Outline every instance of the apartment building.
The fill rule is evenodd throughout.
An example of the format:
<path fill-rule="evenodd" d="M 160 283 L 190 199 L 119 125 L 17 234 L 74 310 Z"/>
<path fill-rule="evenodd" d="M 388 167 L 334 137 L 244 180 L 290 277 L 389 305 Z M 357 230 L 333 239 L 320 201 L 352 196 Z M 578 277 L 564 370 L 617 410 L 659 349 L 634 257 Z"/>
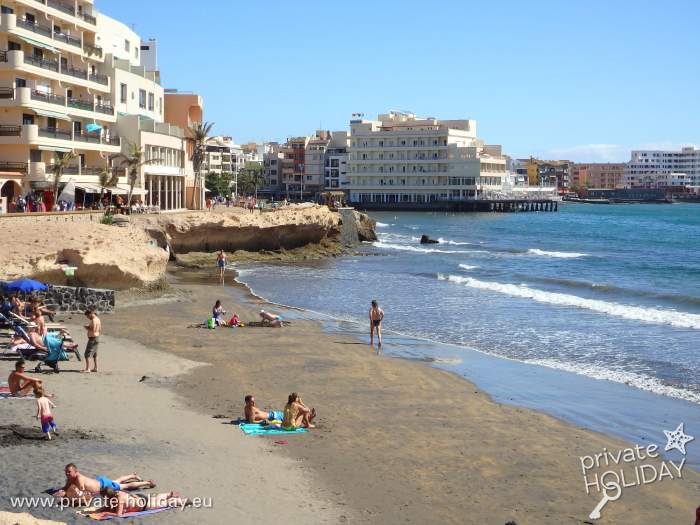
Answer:
<path fill-rule="evenodd" d="M 613 189 L 623 187 L 626 163 L 588 163 L 582 164 L 576 163 L 571 165 L 570 184 L 571 188 L 586 188 Z"/>
<path fill-rule="evenodd" d="M 330 191 L 342 191 L 347 190 L 349 181 L 348 178 L 348 144 L 349 140 L 347 131 L 337 131 L 331 133 L 330 141 L 325 153 L 324 182 L 324 189 Z"/>
<path fill-rule="evenodd" d="M 571 184 L 571 167 L 573 163 L 567 160 L 546 160 L 537 162 L 538 185 L 543 186 L 552 186 L 556 187 L 558 192 L 561 193 L 569 191 Z"/>
<path fill-rule="evenodd" d="M 433 118 L 420 118 L 411 113 L 393 111 L 379 116 L 377 120 L 365 120 L 361 114 L 355 114 L 350 122 L 350 140 L 348 164 L 349 198 L 351 202 L 382 204 L 401 203 L 427 203 L 440 200 L 461 200 L 486 198 L 502 189 L 506 170 L 506 158 L 501 154 L 500 146 L 489 146 L 476 137 L 476 120 L 440 120 Z"/>
<path fill-rule="evenodd" d="M 691 146 L 683 147 L 680 151 L 670 150 L 637 150 L 631 152 L 631 159 L 626 167 L 624 175 L 624 185 L 628 188 L 655 188 L 678 187 L 695 187 L 700 186 L 700 149 Z"/>
<path fill-rule="evenodd" d="M 313 195 L 306 186 L 305 173 L 305 152 L 309 137 L 296 137 L 289 138 L 285 144 L 281 146 L 280 151 L 283 156 L 281 160 L 281 183 L 287 198 L 293 198 L 302 200 Z"/>
<path fill-rule="evenodd" d="M 236 144 L 231 136 L 216 136 L 211 138 L 207 141 L 204 168 L 206 172 L 211 173 L 220 174 L 224 173 L 237 174 L 244 165 L 245 161 L 245 157 L 241 146 Z"/>
<path fill-rule="evenodd" d="M 115 108 L 108 53 L 112 52 L 104 47 L 105 38 L 99 23 L 100 15 L 95 11 L 92 0 L 61 1 L 55 0 L 3 0 L 0 16 L 0 75 L 0 165 L 0 194 L 8 200 L 33 190 L 42 196 L 49 210 L 56 198 L 51 191 L 51 170 L 57 156 L 73 150 L 77 155 L 76 162 L 65 171 L 65 180 L 72 178 L 77 184 L 96 184 L 109 156 L 121 151 L 122 142 L 116 129 L 117 115 Z M 124 191 L 125 178 L 120 178 L 121 186 L 114 191 Z"/>
<path fill-rule="evenodd" d="M 314 136 L 309 138 L 305 148 L 304 173 L 305 190 L 313 194 L 317 194 L 324 188 L 325 178 L 325 169 L 326 153 L 331 141 L 331 135 L 329 131 L 319 130 Z"/>
<path fill-rule="evenodd" d="M 281 151 L 281 147 L 279 143 L 275 142 L 271 142 L 263 144 L 263 173 L 265 180 L 265 191 L 271 193 L 273 196 L 278 194 L 281 189 L 281 168 L 284 155 Z"/>

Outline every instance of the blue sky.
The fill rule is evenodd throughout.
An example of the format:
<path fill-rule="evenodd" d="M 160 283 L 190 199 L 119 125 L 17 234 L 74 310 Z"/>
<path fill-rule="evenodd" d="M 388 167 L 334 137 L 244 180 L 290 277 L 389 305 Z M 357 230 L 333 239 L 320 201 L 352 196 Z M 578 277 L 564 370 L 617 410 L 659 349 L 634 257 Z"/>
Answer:
<path fill-rule="evenodd" d="M 669 147 L 700 143 L 700 27 L 699 0 L 655 2 L 645 0 L 572 2 L 551 0 L 474 2 L 469 0 L 434 2 L 407 0 L 299 1 L 255 0 L 96 0 L 97 9 L 132 26 L 145 39 L 156 37 L 164 86 L 194 91 L 205 97 L 205 119 L 215 122 L 215 133 L 233 135 L 238 142 L 273 140 L 312 133 L 317 129 L 346 129 L 352 112 L 363 112 L 369 119 L 389 109 L 410 110 L 422 116 L 478 119 L 478 135 L 490 143 L 503 143 L 505 153 L 522 158 L 529 155 L 596 161 L 628 160 L 630 148 Z"/>

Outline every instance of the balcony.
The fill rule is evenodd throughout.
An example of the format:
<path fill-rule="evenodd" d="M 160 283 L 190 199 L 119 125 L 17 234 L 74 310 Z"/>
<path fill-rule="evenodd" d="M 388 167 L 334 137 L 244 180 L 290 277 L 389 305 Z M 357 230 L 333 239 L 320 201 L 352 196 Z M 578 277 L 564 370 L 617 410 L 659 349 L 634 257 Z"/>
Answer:
<path fill-rule="evenodd" d="M 16 23 L 17 27 L 19 27 L 33 32 L 50 38 L 52 37 L 52 31 L 50 27 L 42 26 L 34 22 L 28 21 L 24 19 L 17 18 Z"/>
<path fill-rule="evenodd" d="M 0 87 L 0 99 L 14 99 L 14 88 Z"/>
<path fill-rule="evenodd" d="M 71 36 L 63 33 L 54 33 L 53 37 L 54 39 L 76 47 L 81 48 L 82 47 L 82 43 L 80 39 Z"/>
<path fill-rule="evenodd" d="M 85 13 L 81 13 L 80 16 L 81 18 L 90 24 L 95 25 L 96 25 L 96 21 L 97 22 L 95 17 L 89 14 Z"/>
<path fill-rule="evenodd" d="M 70 107 L 87 111 L 93 111 L 93 105 L 92 103 L 77 99 L 69 98 L 68 101 L 68 107 Z"/>
<path fill-rule="evenodd" d="M 76 141 L 99 144 L 102 142 L 99 134 L 77 133 L 75 133 L 73 138 Z"/>
<path fill-rule="evenodd" d="M 64 131 L 53 128 L 47 127 L 45 128 L 39 128 L 38 133 L 40 137 L 57 139 L 64 140 L 72 140 L 72 133 Z"/>
<path fill-rule="evenodd" d="M 46 69 L 58 73 L 59 71 L 59 64 L 57 60 L 45 59 L 27 55 L 25 53 L 24 58 L 24 62 L 39 68 Z"/>
<path fill-rule="evenodd" d="M 21 136 L 21 126 L 5 125 L 0 125 L 0 136 Z"/>
<path fill-rule="evenodd" d="M 58 105 L 65 106 L 66 100 L 64 96 L 54 94 L 41 92 L 42 91 L 32 90 L 30 96 L 32 100 L 36 100 Z"/>
<path fill-rule="evenodd" d="M 93 45 L 88 43 L 84 43 L 83 46 L 85 52 L 89 55 L 93 55 L 97 56 L 101 58 L 103 55 L 103 51 L 101 47 Z"/>
<path fill-rule="evenodd" d="M 104 105 L 96 104 L 94 110 L 97 112 L 110 115 L 114 115 L 115 111 L 113 107 L 106 105 Z"/>
<path fill-rule="evenodd" d="M 54 8 L 67 14 L 74 16 L 76 15 L 75 9 L 73 5 L 66 4 L 57 0 L 47 0 L 46 4 L 50 7 Z"/>
<path fill-rule="evenodd" d="M 109 84 L 109 80 L 107 76 L 101 74 L 93 73 L 89 75 L 89 80 L 106 86 L 107 85 Z"/>
<path fill-rule="evenodd" d="M 0 51 L 0 62 L 8 62 L 7 51 Z"/>
<path fill-rule="evenodd" d="M 84 70 L 72 67 L 61 68 L 61 73 L 64 74 L 85 80 L 89 79 L 88 78 L 88 74 L 86 70 Z"/>
<path fill-rule="evenodd" d="M 28 167 L 26 163 L 14 162 L 8 162 L 2 161 L 0 164 L 0 171 L 5 171 L 20 172 L 26 174 L 28 171 Z"/>

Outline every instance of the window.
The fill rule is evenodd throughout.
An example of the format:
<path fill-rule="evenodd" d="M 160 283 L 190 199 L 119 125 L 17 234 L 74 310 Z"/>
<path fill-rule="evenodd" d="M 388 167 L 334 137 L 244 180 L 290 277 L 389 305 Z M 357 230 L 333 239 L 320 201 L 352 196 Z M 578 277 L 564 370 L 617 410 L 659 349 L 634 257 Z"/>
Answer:
<path fill-rule="evenodd" d="M 130 43 L 127 39 L 126 41 L 125 39 L 124 46 L 126 52 L 130 52 Z"/>
<path fill-rule="evenodd" d="M 120 99 L 121 103 L 127 103 L 127 90 L 128 92 L 127 84 L 121 82 L 120 87 Z"/>
<path fill-rule="evenodd" d="M 30 151 L 30 162 L 41 162 L 42 160 L 42 151 L 37 149 L 33 149 L 31 150 Z"/>
<path fill-rule="evenodd" d="M 142 110 L 146 108 L 146 91 L 140 88 L 139 93 L 139 106 Z"/>
<path fill-rule="evenodd" d="M 22 120 L 23 125 L 30 125 L 34 124 L 34 115 L 32 114 L 23 114 L 23 122 Z"/>
<path fill-rule="evenodd" d="M 8 44 L 8 50 L 10 51 L 21 50 L 21 45 L 15 42 L 9 41 Z"/>
<path fill-rule="evenodd" d="M 17 77 L 15 82 L 17 88 L 25 87 L 27 86 L 27 82 L 26 79 L 18 77 Z"/>
<path fill-rule="evenodd" d="M 136 59 L 140 58 L 139 57 L 139 48 L 135 46 L 134 49 L 134 54 Z"/>
<path fill-rule="evenodd" d="M 163 112 L 163 98 L 161 97 L 159 101 L 159 111 L 161 115 Z"/>
<path fill-rule="evenodd" d="M 153 93 L 149 93 L 148 96 L 148 110 L 150 111 L 154 111 L 155 98 Z"/>

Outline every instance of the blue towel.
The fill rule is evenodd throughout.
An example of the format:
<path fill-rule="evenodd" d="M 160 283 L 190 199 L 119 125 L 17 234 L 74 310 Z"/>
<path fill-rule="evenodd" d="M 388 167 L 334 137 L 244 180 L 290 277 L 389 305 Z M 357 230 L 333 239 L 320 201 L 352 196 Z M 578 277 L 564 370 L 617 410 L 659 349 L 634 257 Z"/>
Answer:
<path fill-rule="evenodd" d="M 44 339 L 44 344 L 48 350 L 48 356 L 44 361 L 52 362 L 63 361 L 68 361 L 68 357 L 63 348 L 63 342 L 61 338 L 53 333 L 48 333 Z"/>
<path fill-rule="evenodd" d="M 293 434 L 304 433 L 309 431 L 305 428 L 298 428 L 294 430 L 284 430 L 276 427 L 266 426 L 256 423 L 240 423 L 239 428 L 247 435 L 270 435 Z"/>

